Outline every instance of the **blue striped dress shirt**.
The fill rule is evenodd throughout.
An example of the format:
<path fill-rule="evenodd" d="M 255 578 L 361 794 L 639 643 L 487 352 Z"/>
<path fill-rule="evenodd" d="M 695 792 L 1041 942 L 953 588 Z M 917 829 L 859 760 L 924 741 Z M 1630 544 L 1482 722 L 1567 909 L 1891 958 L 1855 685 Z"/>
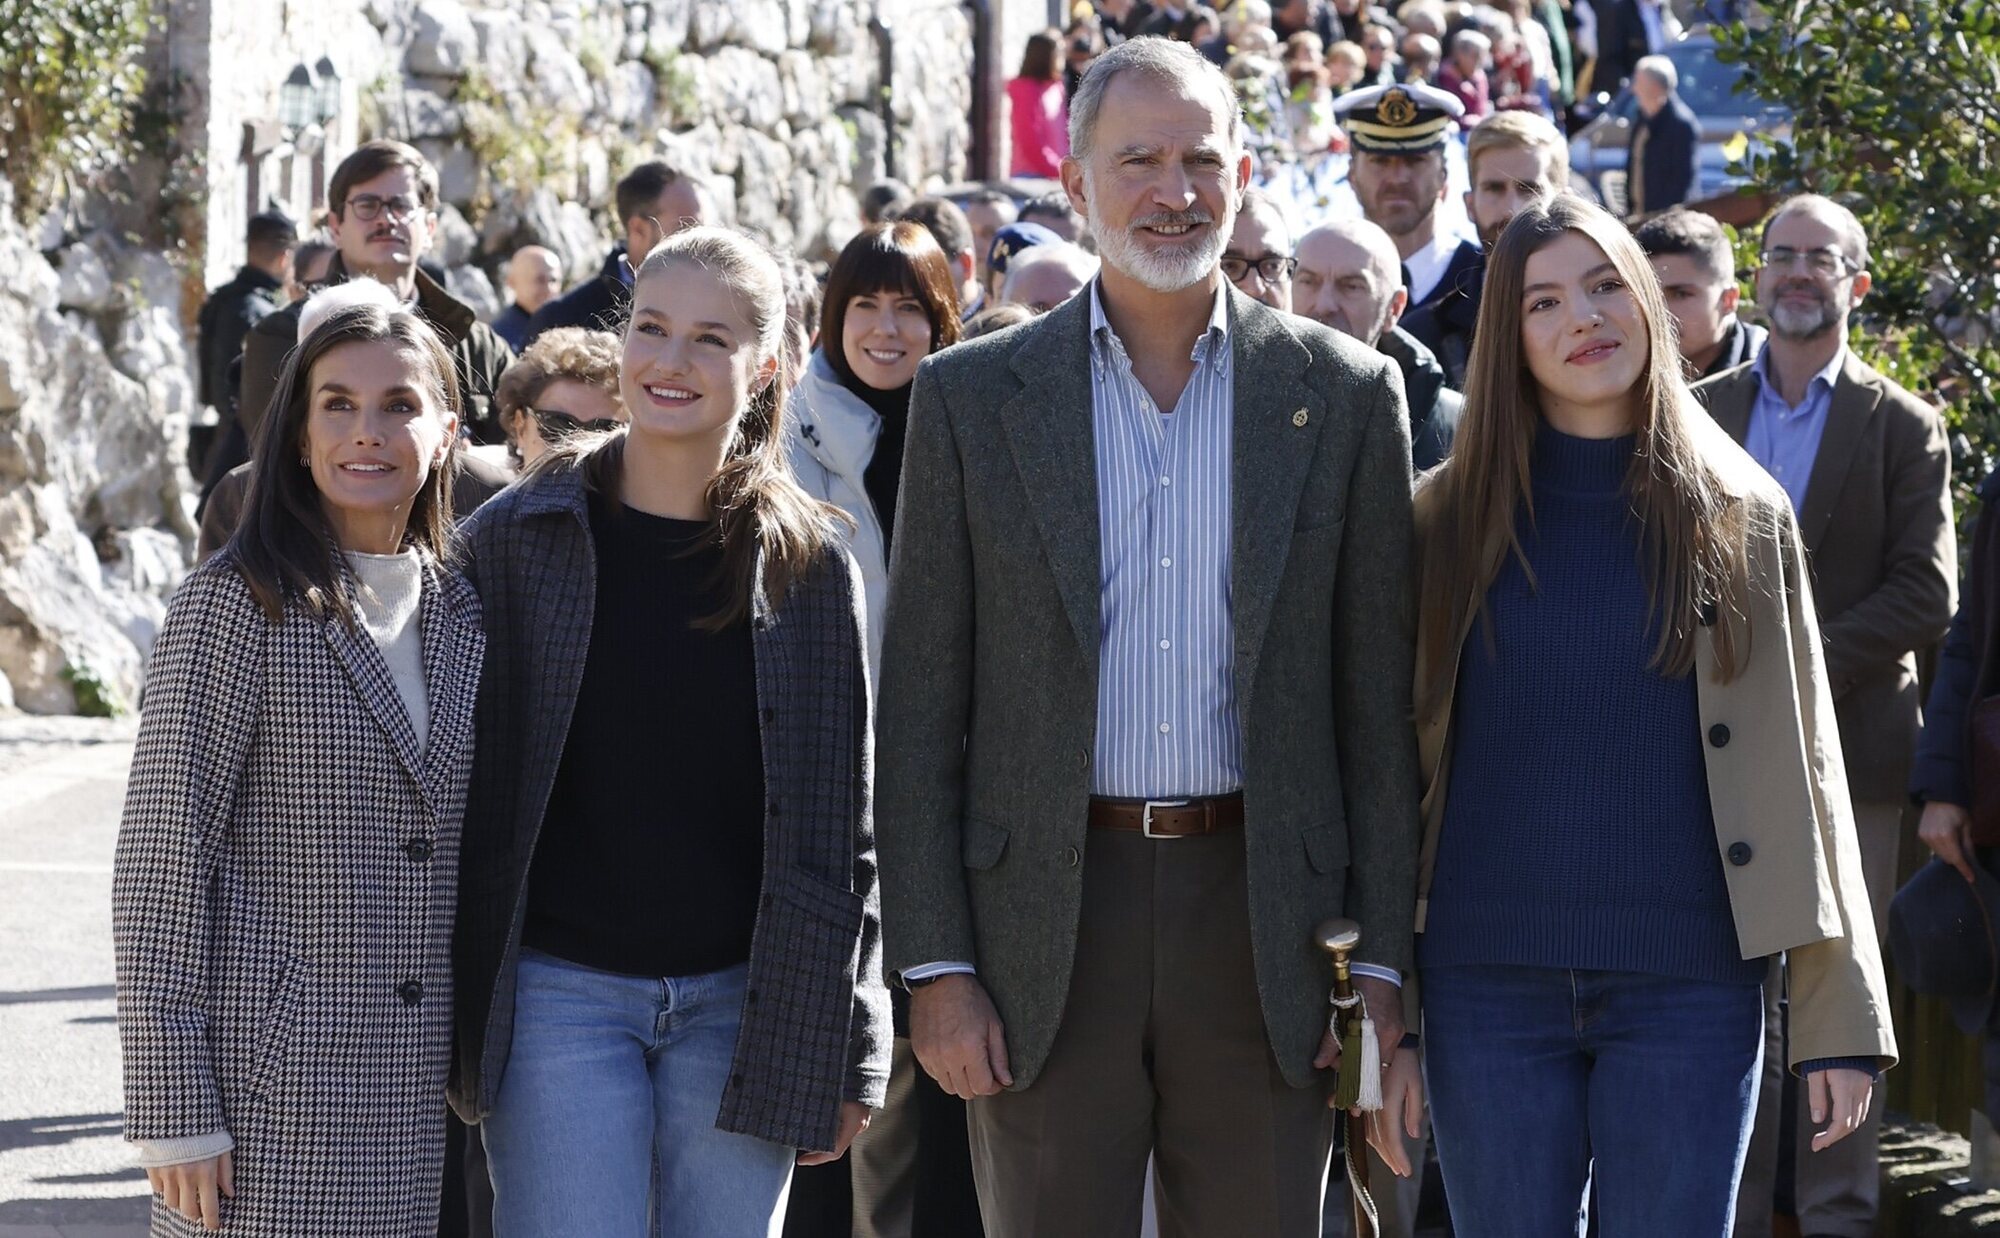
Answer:
<path fill-rule="evenodd" d="M 1193 347 L 1195 368 L 1173 410 L 1162 412 L 1133 373 L 1130 358 L 1105 315 L 1097 283 L 1092 281 L 1090 347 L 1100 550 L 1100 650 L 1093 795 L 1124 798 L 1175 799 L 1233 793 L 1242 786 L 1242 739 L 1234 681 L 1234 639 L 1230 597 L 1233 392 L 1227 297 L 1219 288 L 1208 327 Z"/>
<path fill-rule="evenodd" d="M 1768 344 L 1757 356 L 1752 371 L 1758 386 L 1743 444 L 1747 452 L 1779 482 L 1791 501 L 1796 513 L 1802 508 L 1831 406 L 1832 394 L 1844 366 L 1846 348 L 1840 348 L 1830 362 L 1809 380 L 1805 395 L 1799 406 L 1791 407 L 1780 393 L 1771 366 L 1771 352 Z"/>

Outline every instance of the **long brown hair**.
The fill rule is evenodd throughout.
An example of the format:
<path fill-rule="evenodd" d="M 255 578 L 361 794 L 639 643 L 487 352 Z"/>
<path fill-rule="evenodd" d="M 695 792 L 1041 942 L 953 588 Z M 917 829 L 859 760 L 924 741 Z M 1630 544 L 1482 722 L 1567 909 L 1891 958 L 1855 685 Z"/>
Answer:
<path fill-rule="evenodd" d="M 1638 550 L 1659 632 L 1651 665 L 1665 676 L 1685 675 L 1694 665 L 1696 635 L 1705 607 L 1723 604 L 1740 613 L 1735 599 L 1747 572 L 1746 505 L 1704 444 L 1720 431 L 1710 424 L 1682 377 L 1672 321 L 1650 264 L 1624 227 L 1605 211 L 1566 191 L 1524 210 L 1509 223 L 1488 259 L 1474 346 L 1469 360 L 1462 418 L 1449 459 L 1428 482 L 1434 518 L 1428 521 L 1420 574 L 1420 652 L 1433 673 L 1418 708 L 1426 716 L 1438 709 L 1452 686 L 1452 654 L 1485 614 L 1485 595 L 1510 552 L 1534 580 L 1516 525 L 1517 510 L 1533 519 L 1530 467 L 1541 416 L 1538 386 L 1529 371 L 1521 346 L 1521 302 L 1529 257 L 1568 232 L 1580 233 L 1601 248 L 1639 305 L 1649 354 L 1638 388 L 1637 445 L 1623 485 L 1641 532 Z M 1735 623 L 1714 628 L 1719 677 L 1727 682 L 1741 667 Z"/>
<path fill-rule="evenodd" d="M 717 612 L 695 620 L 699 630 L 718 631 L 750 618 L 759 583 L 772 607 L 780 603 L 789 586 L 822 566 L 845 520 L 839 510 L 810 496 L 792 477 L 786 450 L 783 417 L 794 381 L 783 345 L 787 320 L 785 278 L 771 251 L 745 235 L 719 227 L 696 227 L 679 232 L 659 244 L 638 268 L 633 293 L 648 280 L 675 277 L 697 267 L 729 288 L 748 318 L 756 343 L 758 364 L 775 356 L 779 373 L 740 412 L 725 461 L 707 486 L 713 532 L 723 546 L 719 577 L 727 598 Z M 620 491 L 629 428 L 602 435 L 574 435 L 552 448 L 537 464 L 536 471 L 565 467 L 581 468 L 587 488 L 615 499 Z M 757 574 L 760 555 L 764 566 L 761 583 Z"/>
<path fill-rule="evenodd" d="M 350 585 L 311 470 L 299 463 L 305 451 L 312 367 L 333 348 L 352 342 L 389 342 L 416 356 L 428 379 L 428 393 L 442 411 L 458 416 L 461 406 L 458 378 L 450 356 L 435 331 L 412 313 L 371 302 L 336 308 L 290 353 L 277 381 L 269 409 L 262 418 L 244 517 L 226 547 L 254 596 L 272 623 L 281 620 L 287 600 L 299 601 L 315 617 L 335 616 L 351 626 L 355 621 Z M 452 479 L 457 466 L 455 436 L 447 436 L 445 458 L 430 471 L 414 499 L 404 534 L 404 545 L 419 547 L 437 561 L 447 560 L 452 550 Z"/>

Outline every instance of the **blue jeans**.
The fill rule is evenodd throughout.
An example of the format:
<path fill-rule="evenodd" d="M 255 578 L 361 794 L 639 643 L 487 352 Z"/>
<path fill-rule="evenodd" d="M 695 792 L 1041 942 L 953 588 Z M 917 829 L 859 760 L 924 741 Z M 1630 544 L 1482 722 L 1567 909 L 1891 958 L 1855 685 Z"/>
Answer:
<path fill-rule="evenodd" d="M 495 1238 L 540 1238 L 561 1233 L 611 1238 L 773 1238 L 780 1234 L 795 1150 L 715 1128 L 716 1117 L 730 1069 L 745 996 L 747 966 L 669 980 L 628 977 L 587 968 L 526 949 L 520 959 L 512 1047 L 493 1110 L 482 1128 L 494 1187 Z"/>
<path fill-rule="evenodd" d="M 1586 1188 L 1592 1182 L 1602 1238 L 1728 1238 L 1754 1111 L 1763 1049 L 1762 988 L 1628 973 L 1511 966 L 1453 966 L 1422 972 L 1425 1071 L 1439 1158 L 1456 1233 L 1462 1238 L 1541 1238 L 1578 1233 Z"/>

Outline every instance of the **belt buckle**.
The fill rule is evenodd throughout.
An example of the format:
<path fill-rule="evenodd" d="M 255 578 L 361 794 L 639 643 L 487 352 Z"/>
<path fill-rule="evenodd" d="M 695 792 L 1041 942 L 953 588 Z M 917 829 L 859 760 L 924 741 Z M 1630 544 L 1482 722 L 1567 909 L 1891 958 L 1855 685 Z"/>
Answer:
<path fill-rule="evenodd" d="M 1155 808 L 1176 808 L 1188 806 L 1192 801 L 1184 800 L 1158 801 L 1149 800 L 1144 803 L 1142 818 L 1142 835 L 1148 838 L 1162 840 L 1170 840 L 1188 837 L 1184 834 L 1167 834 L 1155 833 L 1152 829 L 1152 816 Z"/>

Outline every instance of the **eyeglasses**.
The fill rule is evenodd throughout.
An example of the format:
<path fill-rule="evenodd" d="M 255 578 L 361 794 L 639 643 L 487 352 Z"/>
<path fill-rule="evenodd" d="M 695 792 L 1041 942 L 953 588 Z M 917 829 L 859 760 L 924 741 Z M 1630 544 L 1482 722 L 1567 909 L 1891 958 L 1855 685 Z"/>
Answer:
<path fill-rule="evenodd" d="M 566 412 L 552 409 L 526 408 L 526 412 L 533 416 L 545 438 L 560 437 L 587 431 L 593 433 L 607 433 L 619 429 L 624 423 L 614 418 L 599 418 L 585 422 Z"/>
<path fill-rule="evenodd" d="M 1232 255 L 1224 255 L 1219 262 L 1225 275 L 1234 283 L 1242 283 L 1253 267 L 1265 284 L 1275 284 L 1289 280 L 1298 267 L 1297 259 L 1286 256 L 1268 254 L 1252 259 Z"/>
<path fill-rule="evenodd" d="M 1824 277 L 1839 277 L 1851 269 L 1858 270 L 1859 266 L 1838 251 L 1830 248 L 1800 250 L 1789 247 L 1775 247 L 1761 253 L 1761 260 L 1768 267 L 1780 271 L 1796 268 L 1802 264 L 1814 274 Z"/>
<path fill-rule="evenodd" d="M 399 196 L 385 199 L 377 195 L 367 194 L 347 198 L 344 209 L 363 222 L 373 222 L 386 210 L 396 219 L 410 219 L 422 208 L 419 202 L 406 196 Z"/>

